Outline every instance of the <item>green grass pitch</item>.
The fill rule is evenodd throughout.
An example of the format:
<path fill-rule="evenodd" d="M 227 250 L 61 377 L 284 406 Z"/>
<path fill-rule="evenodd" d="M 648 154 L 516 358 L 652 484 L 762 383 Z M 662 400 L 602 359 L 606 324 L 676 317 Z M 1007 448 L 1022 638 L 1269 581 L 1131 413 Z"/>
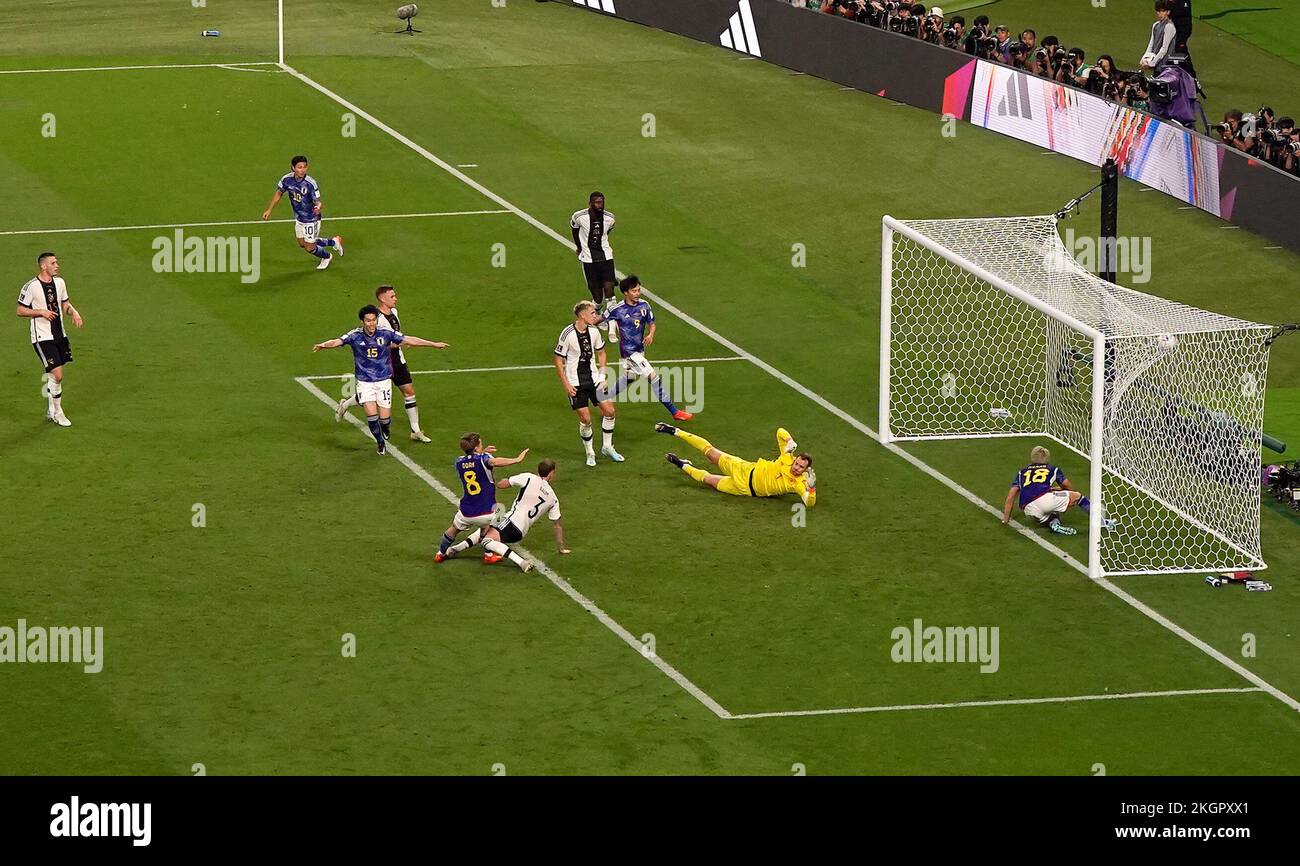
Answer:
<path fill-rule="evenodd" d="M 276 66 L 275 3 L 262 0 L 115 3 L 9 1 L 0 12 L 0 269 L 13 289 L 33 275 L 35 253 L 53 248 L 85 321 L 64 386 L 70 430 L 48 425 L 25 323 L 12 322 L 0 344 L 0 509 L 10 530 L 0 575 L 0 624 L 103 625 L 105 670 L 92 676 L 70 665 L 0 665 L 6 719 L 0 773 L 208 774 L 443 773 L 716 774 L 972 774 L 1205 773 L 1291 773 L 1300 761 L 1300 714 L 1211 655 L 1218 652 L 1291 697 L 1300 696 L 1300 522 L 1266 506 L 1262 530 L 1272 594 L 1210 589 L 1193 575 L 1120 578 L 1112 593 L 872 439 L 823 404 L 875 427 L 881 214 L 918 218 L 1046 213 L 1096 181 L 1089 167 L 965 125 L 949 139 L 933 115 L 564 4 L 465 0 L 428 5 L 417 38 L 393 36 L 399 22 L 367 2 L 287 3 L 287 62 L 559 233 L 595 187 L 619 218 L 615 259 L 663 299 L 653 359 L 734 357 L 737 352 L 667 308 L 667 304 L 814 392 L 820 403 L 745 359 L 704 362 L 704 410 L 688 427 L 741 456 L 766 456 L 781 424 L 816 456 L 820 501 L 799 527 L 789 501 L 732 499 L 696 486 L 661 457 L 689 447 L 652 432 L 659 405 L 620 405 L 616 441 L 628 462 L 584 467 L 574 419 L 549 369 L 459 370 L 544 365 L 583 288 L 571 251 L 487 197 L 360 117 L 348 137 L 349 110 Z M 1125 181 L 1120 233 L 1153 237 L 1152 292 L 1258 322 L 1294 319 L 1294 255 Z M 465 559 L 434 566 L 430 557 L 453 509 L 423 476 L 450 487 L 458 437 L 473 429 L 502 449 L 554 457 L 572 556 L 554 555 L 543 525 L 526 543 L 556 578 Z M 310 353 L 311 344 L 343 333 L 379 282 L 395 283 L 408 332 L 452 343 L 448 351 L 410 350 L 428 445 L 407 442 L 401 407 L 394 407 L 394 446 L 411 461 L 383 458 L 298 379 L 350 372 L 346 351 Z M 152 241 L 174 229 L 63 230 L 256 220 L 291 154 L 302 151 L 323 188 L 327 228 L 346 237 L 347 257 L 318 273 L 283 222 L 183 229 L 261 239 L 261 278 L 154 271 Z M 1213 110 L 1293 97 L 1300 92 L 1292 10 L 1199 21 L 1195 43 Z M 1142 46 L 1147 6 L 1001 0 L 987 14 L 1088 46 Z M 925 443 L 903 449 L 997 509 L 1029 440 Z M 918 617 L 928 625 L 998 626 L 1001 666 L 893 663 L 891 630 Z M 1270 370 L 1267 431 L 1300 445 L 1300 338 L 1277 343 Z M 165 64 L 264 64 L 11 74 L 2 70 Z M 1021 700 L 1187 690 L 1197 694 L 1038 703 Z M 644 639 L 704 700 L 631 646 Z M 1047 540 L 1086 560 L 1085 537 Z M 817 715 L 767 715 L 848 708 L 896 709 Z M 1066 472 L 1086 478 L 1083 461 L 1063 454 Z M 303 379 L 335 397 L 338 379 Z M 807 267 L 791 267 L 795 243 L 806 245 Z M 356 636 L 356 658 L 340 653 L 344 634 Z M 595 617 L 561 587 L 599 606 Z"/>

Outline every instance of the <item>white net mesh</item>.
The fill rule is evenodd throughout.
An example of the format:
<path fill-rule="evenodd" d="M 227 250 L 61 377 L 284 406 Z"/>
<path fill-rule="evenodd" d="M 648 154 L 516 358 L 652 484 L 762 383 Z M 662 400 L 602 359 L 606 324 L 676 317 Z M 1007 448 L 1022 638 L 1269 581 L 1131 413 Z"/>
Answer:
<path fill-rule="evenodd" d="M 1057 234 L 1053 216 L 1024 218 L 908 222 L 901 224 L 943 251 L 943 255 L 904 233 L 893 233 L 889 318 L 887 431 L 895 439 L 1044 435 L 1088 458 L 1092 449 L 1092 363 L 1094 330 L 1106 338 L 1102 457 L 1102 508 L 1115 525 L 1100 538 L 1102 570 L 1107 573 L 1263 568 L 1259 544 L 1259 476 L 1268 326 L 1234 319 L 1117 286 L 1092 275 L 1072 258 Z M 1059 312 L 1065 323 L 994 283 L 989 277 L 1004 281 Z"/>

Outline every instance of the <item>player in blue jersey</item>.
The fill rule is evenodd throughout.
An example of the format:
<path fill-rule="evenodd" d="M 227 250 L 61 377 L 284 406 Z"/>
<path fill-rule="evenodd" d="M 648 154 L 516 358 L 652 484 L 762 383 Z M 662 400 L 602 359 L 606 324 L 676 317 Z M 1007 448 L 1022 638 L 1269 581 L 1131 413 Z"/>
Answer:
<path fill-rule="evenodd" d="M 447 559 L 446 550 L 456 542 L 459 533 L 474 528 L 482 529 L 490 525 L 495 514 L 496 502 L 496 490 L 493 468 L 516 465 L 524 460 L 530 449 L 526 448 L 515 458 L 495 457 L 496 446 L 484 446 L 478 433 L 471 432 L 464 435 L 459 442 L 464 455 L 454 462 L 454 471 L 463 488 L 463 494 L 451 525 L 443 534 L 435 560 L 440 563 Z"/>
<path fill-rule="evenodd" d="M 648 303 L 641 299 L 642 289 L 637 275 L 629 275 L 618 283 L 624 299 L 610 308 L 602 318 L 616 325 L 622 362 L 622 372 L 611 392 L 611 397 L 621 393 L 633 378 L 644 376 L 648 378 L 655 395 L 675 420 L 685 421 L 693 419 L 693 413 L 677 408 L 664 392 L 659 376 L 644 354 L 645 348 L 653 344 L 657 327 L 652 309 Z M 611 328 L 611 339 L 615 335 Z"/>
<path fill-rule="evenodd" d="M 1009 523 L 1014 507 L 1018 504 L 1025 515 L 1048 527 L 1053 532 L 1064 535 L 1076 535 L 1078 530 L 1061 524 L 1059 515 L 1076 505 L 1089 514 L 1093 505 L 1087 497 L 1076 491 L 1061 469 L 1049 463 L 1050 454 L 1047 448 L 1038 445 L 1031 450 L 1030 464 L 1019 471 L 1012 483 L 1004 504 L 1002 524 Z M 1113 520 L 1103 520 L 1103 528 L 1110 529 L 1115 525 Z"/>
<path fill-rule="evenodd" d="M 270 203 L 262 215 L 262 220 L 268 220 L 274 208 L 283 196 L 289 196 L 295 218 L 295 234 L 300 247 L 321 260 L 316 269 L 324 269 L 330 265 L 334 253 L 341 257 L 344 253 L 341 235 L 330 238 L 319 238 L 321 215 L 321 199 L 319 187 L 314 179 L 307 174 L 308 162 L 304 155 L 295 155 L 291 161 L 291 172 L 282 176 Z"/>
<path fill-rule="evenodd" d="M 448 343 L 428 340 L 377 327 L 381 311 L 374 305 L 365 305 L 357 314 L 363 325 L 335 339 L 313 345 L 313 352 L 348 345 L 353 351 L 358 402 L 364 407 L 369 428 L 377 443 L 377 454 L 386 454 L 385 441 L 389 436 L 391 421 L 392 368 L 391 346 L 447 348 Z"/>

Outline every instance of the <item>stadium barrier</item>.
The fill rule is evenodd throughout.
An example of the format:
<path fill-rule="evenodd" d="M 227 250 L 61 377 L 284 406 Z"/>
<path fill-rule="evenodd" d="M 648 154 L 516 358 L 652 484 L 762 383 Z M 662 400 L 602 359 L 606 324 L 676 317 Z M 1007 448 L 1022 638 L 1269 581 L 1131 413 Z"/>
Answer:
<path fill-rule="evenodd" d="M 1300 253 L 1300 221 L 1289 217 L 1300 209 L 1300 179 L 1191 130 L 1067 85 L 1063 85 L 942 47 L 831 15 L 820 14 L 776 0 L 566 0 L 574 6 L 677 34 L 926 110 L 949 115 L 1097 166 L 1113 157 L 1127 177 L 1269 239 Z"/>

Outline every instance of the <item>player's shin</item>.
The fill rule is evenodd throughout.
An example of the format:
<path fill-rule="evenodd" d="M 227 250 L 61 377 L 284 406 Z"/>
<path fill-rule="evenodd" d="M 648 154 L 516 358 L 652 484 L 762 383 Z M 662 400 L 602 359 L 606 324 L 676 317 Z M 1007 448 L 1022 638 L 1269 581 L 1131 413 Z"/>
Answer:
<path fill-rule="evenodd" d="M 404 407 L 412 433 L 413 432 L 420 432 L 417 403 L 416 398 L 412 396 L 404 399 Z"/>
<path fill-rule="evenodd" d="M 707 479 L 710 473 L 703 469 L 698 468 L 690 464 L 686 464 L 682 466 L 682 470 L 694 480 L 700 483 L 707 483 Z"/>
<path fill-rule="evenodd" d="M 439 552 L 445 554 L 448 550 L 455 542 L 455 535 L 444 532 L 440 540 L 439 548 Z"/>
<path fill-rule="evenodd" d="M 310 254 L 321 259 L 327 259 L 331 257 L 329 247 L 317 246 L 309 250 Z"/>
<path fill-rule="evenodd" d="M 714 447 L 711 444 L 707 439 L 678 428 L 674 435 L 684 440 L 689 444 L 705 454 Z"/>
<path fill-rule="evenodd" d="M 603 448 L 609 449 L 613 448 L 613 434 L 615 427 L 616 419 L 612 416 L 604 416 L 602 419 Z"/>
<path fill-rule="evenodd" d="M 47 394 L 49 405 L 49 412 L 52 416 L 61 413 L 61 397 L 62 389 L 61 382 L 52 378 L 48 380 L 47 390 Z"/>
<path fill-rule="evenodd" d="M 662 381 L 657 375 L 652 380 L 652 385 L 656 397 L 664 406 L 671 415 L 676 416 L 679 410 L 663 390 Z"/>
<path fill-rule="evenodd" d="M 1090 514 L 1091 508 L 1091 502 L 1087 496 L 1082 496 L 1078 499 L 1077 506 L 1086 514 Z"/>
<path fill-rule="evenodd" d="M 588 424 L 580 423 L 579 428 L 579 435 L 582 440 L 586 454 L 590 457 L 594 457 L 593 432 L 592 425 Z"/>
<path fill-rule="evenodd" d="M 482 536 L 482 530 L 476 530 L 461 541 L 454 544 L 449 545 L 445 552 L 449 554 L 457 554 L 466 550 L 479 543 Z"/>
<path fill-rule="evenodd" d="M 384 441 L 384 436 L 378 415 L 367 415 L 367 424 L 370 431 L 378 444 L 383 447 Z"/>
<path fill-rule="evenodd" d="M 523 570 L 527 570 L 525 567 L 525 560 L 506 545 L 498 540 L 490 539 L 485 539 L 483 543 L 485 550 L 494 555 L 507 558 L 515 565 Z"/>

